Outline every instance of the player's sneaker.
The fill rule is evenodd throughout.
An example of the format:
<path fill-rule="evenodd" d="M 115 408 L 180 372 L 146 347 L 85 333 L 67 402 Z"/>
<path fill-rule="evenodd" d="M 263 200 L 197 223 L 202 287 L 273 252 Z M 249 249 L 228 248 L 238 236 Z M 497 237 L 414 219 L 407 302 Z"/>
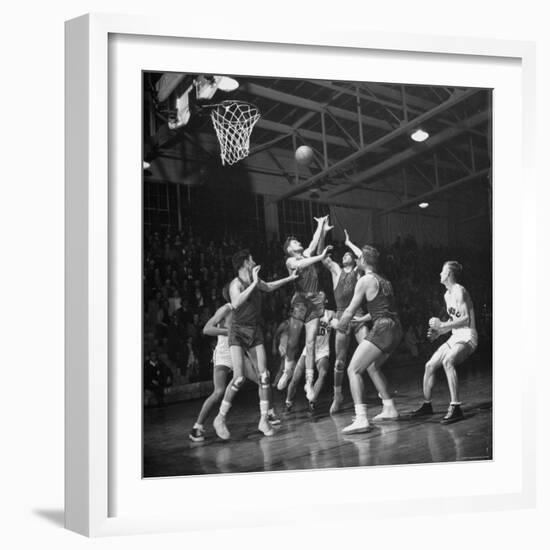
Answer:
<path fill-rule="evenodd" d="M 230 433 L 226 425 L 225 418 L 222 414 L 218 414 L 213 422 L 213 426 L 216 433 L 219 438 L 226 440 L 230 438 Z"/>
<path fill-rule="evenodd" d="M 281 420 L 279 416 L 276 413 L 272 412 L 267 414 L 269 415 L 267 416 L 268 420 L 271 425 L 279 425 L 281 424 Z"/>
<path fill-rule="evenodd" d="M 334 394 L 334 396 L 330 409 L 330 414 L 336 413 L 340 410 L 344 400 L 342 395 L 340 394 Z"/>
<path fill-rule="evenodd" d="M 285 412 L 287 413 L 291 413 L 293 408 L 293 402 L 287 401 L 285 403 Z"/>
<path fill-rule="evenodd" d="M 313 386 L 311 382 L 309 382 L 305 384 L 304 389 L 306 396 L 306 397 L 308 401 L 312 401 L 314 396 L 314 391 Z"/>
<path fill-rule="evenodd" d="M 193 428 L 189 434 L 189 439 L 194 442 L 203 442 L 205 439 L 204 434 L 204 430 L 200 428 Z"/>
<path fill-rule="evenodd" d="M 259 421 L 258 428 L 265 436 L 271 436 L 275 433 L 267 417 L 262 416 Z"/>
<path fill-rule="evenodd" d="M 417 409 L 409 413 L 410 418 L 411 417 L 415 417 L 428 416 L 434 414 L 433 408 L 431 402 L 423 402 L 423 404 Z"/>
<path fill-rule="evenodd" d="M 355 417 L 353 423 L 343 429 L 341 433 L 348 435 L 350 434 L 365 433 L 369 432 L 372 429 L 366 417 Z"/>
<path fill-rule="evenodd" d="M 280 390 L 284 390 L 288 384 L 289 381 L 292 373 L 290 371 L 284 370 L 277 384 L 277 389 Z"/>
<path fill-rule="evenodd" d="M 390 406 L 386 407 L 384 406 L 381 412 L 373 418 L 373 421 L 377 421 L 396 420 L 399 418 L 399 413 L 395 407 L 396 406 Z"/>
<path fill-rule="evenodd" d="M 455 405 L 451 404 L 448 409 L 447 414 L 440 420 L 441 424 L 450 424 L 464 419 L 464 415 L 459 404 Z"/>

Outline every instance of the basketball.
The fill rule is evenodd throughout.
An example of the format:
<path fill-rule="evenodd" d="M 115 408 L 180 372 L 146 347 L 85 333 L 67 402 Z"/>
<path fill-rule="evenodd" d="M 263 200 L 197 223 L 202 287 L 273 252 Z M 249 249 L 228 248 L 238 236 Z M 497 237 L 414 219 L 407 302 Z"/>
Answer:
<path fill-rule="evenodd" d="M 310 147 L 306 145 L 302 145 L 296 149 L 295 156 L 297 162 L 302 165 L 308 165 L 311 161 L 313 157 L 313 151 Z"/>

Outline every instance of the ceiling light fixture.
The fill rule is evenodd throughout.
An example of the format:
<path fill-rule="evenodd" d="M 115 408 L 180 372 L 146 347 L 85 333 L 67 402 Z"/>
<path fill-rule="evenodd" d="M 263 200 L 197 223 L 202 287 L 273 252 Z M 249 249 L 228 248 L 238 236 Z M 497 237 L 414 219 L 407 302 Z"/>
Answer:
<path fill-rule="evenodd" d="M 429 133 L 424 130 L 420 128 L 419 128 L 412 132 L 410 136 L 412 140 L 418 142 L 422 142 L 429 138 Z"/>
<path fill-rule="evenodd" d="M 429 203 L 427 202 L 422 202 L 418 204 L 419 207 L 423 209 L 427 208 L 429 205 Z"/>

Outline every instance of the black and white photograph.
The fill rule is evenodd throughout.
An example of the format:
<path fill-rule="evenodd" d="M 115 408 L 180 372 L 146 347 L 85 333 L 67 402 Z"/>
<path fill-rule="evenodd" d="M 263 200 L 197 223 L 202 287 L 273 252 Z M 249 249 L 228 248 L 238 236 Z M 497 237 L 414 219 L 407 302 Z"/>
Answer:
<path fill-rule="evenodd" d="M 302 79 L 265 76 L 176 73 L 151 70 L 142 72 L 142 182 L 142 282 L 143 478 L 482 461 L 493 460 L 493 248 L 492 89 L 439 85 L 435 74 L 433 84 Z"/>

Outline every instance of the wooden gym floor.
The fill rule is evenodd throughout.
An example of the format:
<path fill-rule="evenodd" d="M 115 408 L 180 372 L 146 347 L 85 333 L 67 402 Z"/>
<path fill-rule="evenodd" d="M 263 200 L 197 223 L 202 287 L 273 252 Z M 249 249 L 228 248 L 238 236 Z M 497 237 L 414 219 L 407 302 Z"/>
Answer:
<path fill-rule="evenodd" d="M 203 399 L 144 410 L 144 477 L 172 476 L 384 465 L 428 463 L 492 459 L 492 376 L 490 360 L 472 359 L 458 369 L 460 395 L 466 419 L 444 427 L 438 420 L 445 414 L 449 400 L 446 380 L 442 368 L 438 373 L 433 399 L 435 413 L 432 417 L 377 423 L 371 433 L 345 436 L 340 431 L 351 422 L 353 407 L 348 387 L 344 385 L 345 404 L 342 412 L 331 416 L 328 412 L 331 402 L 332 376 L 327 377 L 327 382 L 314 414 L 308 412 L 302 386 L 298 390 L 293 413 L 284 414 L 284 394 L 274 389 L 274 403 L 283 422 L 273 437 L 265 437 L 256 429 L 259 418 L 257 388 L 249 383 L 240 393 L 226 419 L 232 438 L 226 442 L 217 438 L 211 424 L 217 409 L 206 422 L 206 440 L 201 443 L 192 443 L 187 437 L 202 404 Z M 395 404 L 402 415 L 418 406 L 422 400 L 421 391 L 423 364 L 389 367 L 385 371 L 390 387 L 395 390 Z M 368 413 L 370 419 L 380 411 L 381 406 L 369 378 L 366 378 Z"/>

